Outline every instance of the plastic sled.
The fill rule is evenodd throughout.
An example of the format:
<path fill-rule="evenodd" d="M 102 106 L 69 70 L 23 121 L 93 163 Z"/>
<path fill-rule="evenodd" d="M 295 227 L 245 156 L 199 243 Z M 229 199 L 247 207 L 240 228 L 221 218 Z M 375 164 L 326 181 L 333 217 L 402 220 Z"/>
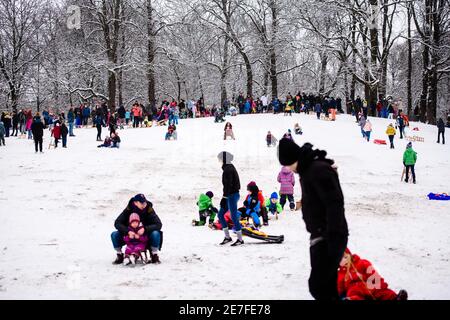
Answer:
<path fill-rule="evenodd" d="M 376 144 L 382 145 L 386 145 L 387 144 L 385 140 L 377 139 L 375 139 L 374 142 Z"/>
<path fill-rule="evenodd" d="M 448 194 L 444 193 L 440 194 L 430 193 L 428 195 L 429 200 L 450 200 L 450 196 Z"/>

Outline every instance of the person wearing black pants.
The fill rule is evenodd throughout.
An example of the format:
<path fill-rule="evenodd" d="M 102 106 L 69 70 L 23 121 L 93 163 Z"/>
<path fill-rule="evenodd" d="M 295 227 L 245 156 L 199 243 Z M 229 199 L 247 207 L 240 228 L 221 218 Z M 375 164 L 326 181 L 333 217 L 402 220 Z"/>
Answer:
<path fill-rule="evenodd" d="M 317 300 L 339 300 L 337 288 L 337 277 L 339 264 L 346 249 L 348 238 L 348 229 L 344 209 L 344 199 L 337 172 L 333 165 L 334 161 L 326 158 L 326 152 L 322 150 L 312 149 L 312 144 L 306 143 L 301 147 L 291 140 L 284 138 L 280 140 L 278 152 L 279 161 L 283 166 L 287 166 L 294 172 L 299 174 L 302 193 L 302 211 L 307 231 L 311 234 L 310 243 L 311 274 L 308 282 L 311 295 Z"/>
<path fill-rule="evenodd" d="M 94 120 L 95 125 L 96 124 L 97 131 L 97 135 L 96 140 L 98 141 L 102 141 L 101 135 L 102 129 L 102 125 L 103 121 L 101 116 L 97 114 Z"/>
<path fill-rule="evenodd" d="M 286 200 L 290 201 L 289 202 L 289 205 L 291 210 L 295 209 L 295 204 L 293 195 L 289 194 L 281 194 L 280 197 L 280 204 L 284 210 L 284 205 L 286 204 Z"/>
<path fill-rule="evenodd" d="M 445 126 L 444 122 L 442 118 L 439 118 L 437 125 L 438 129 L 438 138 L 437 143 L 440 143 L 440 137 L 442 134 L 442 144 L 445 144 Z"/>
<path fill-rule="evenodd" d="M 14 111 L 12 119 L 13 127 L 12 125 L 13 130 L 11 136 L 17 136 L 18 134 L 19 117 L 16 111 L 15 113 Z"/>
<path fill-rule="evenodd" d="M 43 143 L 44 125 L 41 120 L 40 117 L 35 117 L 32 124 L 31 128 L 33 136 L 35 146 L 35 150 L 36 154 L 38 151 L 38 147 L 39 145 L 39 150 L 42 154 L 43 150 L 42 145 Z"/>

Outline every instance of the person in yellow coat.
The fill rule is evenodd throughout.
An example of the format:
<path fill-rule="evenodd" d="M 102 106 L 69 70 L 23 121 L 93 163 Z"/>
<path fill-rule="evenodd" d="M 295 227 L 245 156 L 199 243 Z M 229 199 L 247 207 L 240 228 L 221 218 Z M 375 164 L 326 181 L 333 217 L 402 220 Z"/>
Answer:
<path fill-rule="evenodd" d="M 393 145 L 394 137 L 396 134 L 396 130 L 393 125 L 392 123 L 390 124 L 389 124 L 387 128 L 386 133 L 388 135 L 390 143 L 390 149 L 394 149 L 394 143 Z"/>

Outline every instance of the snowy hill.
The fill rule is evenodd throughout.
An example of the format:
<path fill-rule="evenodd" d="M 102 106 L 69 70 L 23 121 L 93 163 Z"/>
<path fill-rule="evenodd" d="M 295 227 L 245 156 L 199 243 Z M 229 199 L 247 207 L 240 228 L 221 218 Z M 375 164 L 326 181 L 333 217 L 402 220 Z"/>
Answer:
<path fill-rule="evenodd" d="M 229 117 L 236 137 L 236 141 L 223 141 L 223 124 L 214 124 L 213 118 L 181 120 L 178 130 L 178 141 L 164 141 L 165 127 L 120 130 L 122 140 L 121 149 L 97 149 L 96 129 L 75 129 L 76 137 L 68 140 L 68 149 L 44 150 L 45 154 L 35 154 L 32 140 L 6 138 L 7 148 L 0 148 L 0 217 L 0 299 L 87 299 L 311 299 L 307 285 L 309 274 L 309 238 L 299 211 L 284 213 L 264 229 L 269 234 L 285 234 L 284 244 L 266 244 L 245 237 L 245 246 L 235 248 L 218 246 L 224 233 L 204 227 L 191 227 L 191 220 L 198 217 L 196 203 L 198 195 L 209 190 L 215 192 L 214 203 L 217 207 L 221 194 L 221 169 L 215 155 L 221 150 L 233 152 L 243 188 L 239 205 L 243 200 L 246 184 L 253 179 L 267 196 L 280 189 L 276 179 L 280 169 L 275 148 L 266 148 L 265 135 L 270 129 L 278 138 L 298 121 L 305 134 L 293 137 L 297 143 L 311 142 L 315 147 L 327 150 L 328 156 L 336 161 L 345 198 L 346 214 L 350 230 L 349 245 L 352 251 L 369 260 L 394 290 L 407 289 L 411 299 L 450 299 L 450 233 L 450 202 L 427 200 L 428 192 L 450 192 L 450 146 L 436 143 L 437 128 L 411 122 L 411 127 L 420 127 L 416 134 L 425 137 L 425 143 L 415 142 L 412 147 L 418 152 L 417 185 L 400 182 L 403 152 L 407 141 L 395 138 L 395 150 L 363 140 L 353 117 L 340 115 L 336 122 L 320 121 L 304 114 L 291 117 L 269 114 Z M 111 265 L 115 255 L 110 239 L 114 221 L 131 197 L 138 192 L 145 193 L 163 222 L 164 242 L 161 256 L 162 264 L 131 268 Z M 371 118 L 374 129 L 372 139 L 388 139 L 384 132 L 390 120 Z M 301 195 L 296 176 L 296 200 Z M 44 136 L 44 145 L 49 145 L 49 131 Z"/>

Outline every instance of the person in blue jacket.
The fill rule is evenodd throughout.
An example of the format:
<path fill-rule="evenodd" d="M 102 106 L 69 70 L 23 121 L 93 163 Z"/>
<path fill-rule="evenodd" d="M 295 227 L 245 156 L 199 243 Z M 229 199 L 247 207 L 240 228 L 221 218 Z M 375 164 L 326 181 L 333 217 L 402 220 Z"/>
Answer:
<path fill-rule="evenodd" d="M 322 108 L 320 103 L 316 103 L 315 107 L 315 111 L 317 115 L 317 119 L 320 119 L 320 115 L 322 111 Z"/>
<path fill-rule="evenodd" d="M 252 218 L 254 227 L 257 228 L 261 226 L 260 218 L 259 218 L 261 210 L 261 204 L 258 197 L 259 193 L 259 189 L 255 182 L 251 181 L 247 186 L 247 190 L 250 192 L 243 203 L 244 207 L 239 208 L 240 214 L 241 212 L 241 217 L 246 218 Z"/>
<path fill-rule="evenodd" d="M 88 125 L 88 120 L 90 116 L 91 112 L 89 106 L 87 106 L 83 109 L 82 113 L 83 119 L 83 125 L 86 126 Z"/>
<path fill-rule="evenodd" d="M 67 115 L 67 118 L 69 126 L 69 136 L 76 136 L 73 133 L 73 129 L 75 118 L 75 116 L 73 108 L 70 108 Z"/>
<path fill-rule="evenodd" d="M 278 98 L 274 98 L 272 101 L 272 105 L 274 113 L 275 114 L 279 112 L 279 102 Z"/>

